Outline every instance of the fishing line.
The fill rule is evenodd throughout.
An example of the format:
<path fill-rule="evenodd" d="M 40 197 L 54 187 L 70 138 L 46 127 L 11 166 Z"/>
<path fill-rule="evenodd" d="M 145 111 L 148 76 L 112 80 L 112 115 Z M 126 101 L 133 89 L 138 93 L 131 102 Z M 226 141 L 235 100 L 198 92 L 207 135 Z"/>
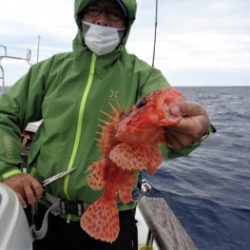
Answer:
<path fill-rule="evenodd" d="M 154 66 L 155 56 L 156 47 L 157 33 L 158 17 L 158 0 L 156 0 L 155 7 L 155 23 L 154 36 L 154 40 L 153 51 L 152 66 Z"/>

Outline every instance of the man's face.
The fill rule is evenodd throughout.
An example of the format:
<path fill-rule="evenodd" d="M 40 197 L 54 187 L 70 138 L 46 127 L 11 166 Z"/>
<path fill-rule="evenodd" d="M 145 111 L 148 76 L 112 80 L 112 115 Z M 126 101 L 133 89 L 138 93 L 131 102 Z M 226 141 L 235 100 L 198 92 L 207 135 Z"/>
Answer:
<path fill-rule="evenodd" d="M 99 25 L 112 27 L 119 28 L 124 28 L 126 24 L 126 19 L 125 15 L 123 11 L 119 5 L 115 0 L 96 0 L 87 7 L 86 8 L 83 12 L 82 16 L 82 20 L 88 22 Z"/>

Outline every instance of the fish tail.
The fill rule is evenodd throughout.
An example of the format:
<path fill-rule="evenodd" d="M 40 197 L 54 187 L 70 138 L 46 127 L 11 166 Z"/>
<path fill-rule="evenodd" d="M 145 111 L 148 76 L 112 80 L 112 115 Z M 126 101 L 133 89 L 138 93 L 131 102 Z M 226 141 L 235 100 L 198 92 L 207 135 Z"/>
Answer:
<path fill-rule="evenodd" d="M 82 216 L 80 222 L 81 228 L 86 232 L 92 237 L 98 240 L 104 241 L 110 243 L 114 242 L 117 238 L 120 230 L 119 221 L 118 209 L 115 201 L 108 201 L 103 198 L 101 198 L 89 206 L 85 213 Z"/>

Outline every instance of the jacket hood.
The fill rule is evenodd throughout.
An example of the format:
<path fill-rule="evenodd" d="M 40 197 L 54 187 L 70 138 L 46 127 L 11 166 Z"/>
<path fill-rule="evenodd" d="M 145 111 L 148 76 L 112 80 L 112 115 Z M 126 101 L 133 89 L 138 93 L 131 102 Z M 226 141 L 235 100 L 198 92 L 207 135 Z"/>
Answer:
<path fill-rule="evenodd" d="M 118 1 L 122 4 L 123 4 L 126 9 L 128 16 L 128 25 L 126 28 L 126 32 L 123 37 L 121 44 L 124 47 L 127 41 L 130 30 L 133 23 L 135 19 L 136 13 L 137 3 L 136 5 L 136 0 L 116 0 Z M 83 44 L 85 46 L 82 39 L 81 26 L 81 21 L 80 14 L 88 4 L 90 4 L 92 0 L 75 0 L 74 11 L 74 15 L 75 19 L 78 29 L 77 37 L 75 38 L 75 42 L 79 42 Z"/>

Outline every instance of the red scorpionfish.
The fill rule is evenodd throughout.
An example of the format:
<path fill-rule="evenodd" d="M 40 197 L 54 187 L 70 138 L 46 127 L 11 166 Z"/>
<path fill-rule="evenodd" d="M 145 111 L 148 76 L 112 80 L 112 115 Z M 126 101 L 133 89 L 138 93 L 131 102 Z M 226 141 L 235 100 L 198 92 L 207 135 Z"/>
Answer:
<path fill-rule="evenodd" d="M 102 112 L 108 117 L 109 121 L 103 121 L 101 136 L 98 141 L 98 145 L 103 155 L 102 159 L 93 163 L 88 170 L 92 172 L 88 177 L 88 182 L 91 188 L 95 190 L 103 190 L 103 194 L 99 199 L 89 206 L 81 218 L 81 227 L 91 236 L 96 239 L 111 243 L 117 239 L 120 230 L 119 223 L 119 217 L 117 203 L 118 196 L 122 202 L 126 204 L 132 201 L 132 191 L 136 185 L 135 180 L 135 173 L 145 169 L 153 174 L 164 159 L 157 145 L 159 143 L 167 144 L 167 136 L 163 128 L 177 124 L 181 118 L 170 114 L 169 107 L 170 106 L 183 101 L 182 94 L 173 88 L 165 88 L 156 91 L 141 99 L 126 112 L 123 109 L 119 104 L 117 108 L 110 104 L 113 111 L 112 115 Z"/>

